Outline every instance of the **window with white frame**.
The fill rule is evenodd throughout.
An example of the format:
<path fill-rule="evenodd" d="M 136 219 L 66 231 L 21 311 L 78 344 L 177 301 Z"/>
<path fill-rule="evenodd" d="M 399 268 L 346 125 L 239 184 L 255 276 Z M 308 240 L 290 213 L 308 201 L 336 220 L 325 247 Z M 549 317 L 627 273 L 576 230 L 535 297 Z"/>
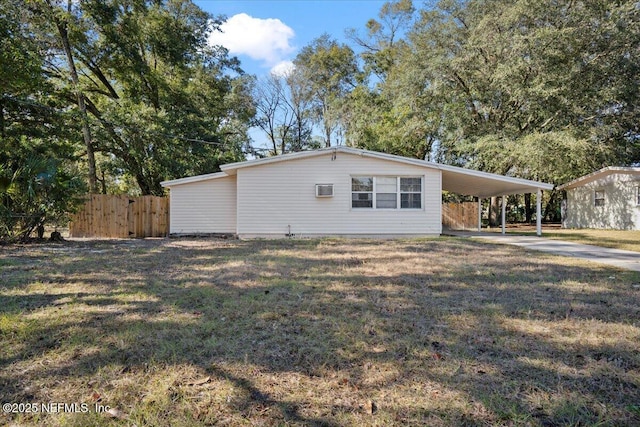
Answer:
<path fill-rule="evenodd" d="M 422 188 L 422 182 L 421 178 L 409 177 L 411 178 L 400 178 L 400 186 L 401 208 L 406 209 L 420 209 L 422 206 L 421 202 Z"/>
<path fill-rule="evenodd" d="M 352 177 L 352 208 L 373 208 L 373 177 Z"/>
<path fill-rule="evenodd" d="M 395 209 L 422 209 L 422 177 L 373 176 L 369 177 L 352 177 L 352 208 Z"/>
<path fill-rule="evenodd" d="M 397 209 L 397 177 L 375 177 L 376 185 L 376 191 L 375 196 L 377 209 Z"/>
<path fill-rule="evenodd" d="M 605 191 L 603 190 L 597 190 L 595 191 L 594 192 L 594 206 L 604 206 L 605 204 Z"/>

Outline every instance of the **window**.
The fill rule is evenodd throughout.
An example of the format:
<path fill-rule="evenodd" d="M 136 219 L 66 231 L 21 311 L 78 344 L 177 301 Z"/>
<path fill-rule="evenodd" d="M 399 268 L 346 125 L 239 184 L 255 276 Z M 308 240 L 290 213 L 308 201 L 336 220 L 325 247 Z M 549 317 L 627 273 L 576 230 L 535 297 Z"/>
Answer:
<path fill-rule="evenodd" d="M 603 190 L 596 190 L 594 193 L 594 206 L 604 206 L 605 204 L 605 191 Z"/>
<path fill-rule="evenodd" d="M 422 192 L 421 185 L 421 178 L 400 178 L 401 208 L 420 209 L 421 207 L 421 196 Z"/>
<path fill-rule="evenodd" d="M 352 208 L 396 209 L 422 209 L 422 177 L 395 177 L 379 176 L 377 177 L 352 177 Z"/>
<path fill-rule="evenodd" d="M 397 177 L 376 177 L 376 208 L 381 209 L 397 209 Z"/>
<path fill-rule="evenodd" d="M 369 177 L 353 177 L 352 180 L 352 208 L 373 208 L 373 178 Z"/>
<path fill-rule="evenodd" d="M 316 184 L 316 197 L 333 197 L 333 184 Z"/>
<path fill-rule="evenodd" d="M 637 186 L 636 189 L 636 204 L 640 206 L 640 186 Z"/>

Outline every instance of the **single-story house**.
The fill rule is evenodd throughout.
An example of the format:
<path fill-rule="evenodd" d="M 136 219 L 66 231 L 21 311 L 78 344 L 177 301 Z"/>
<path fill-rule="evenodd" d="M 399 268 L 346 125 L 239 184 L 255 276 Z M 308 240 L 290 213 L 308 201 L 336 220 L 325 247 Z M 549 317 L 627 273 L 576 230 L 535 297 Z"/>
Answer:
<path fill-rule="evenodd" d="M 563 203 L 563 228 L 594 228 L 632 230 L 640 230 L 640 167 L 607 167 L 598 171 L 581 177 L 557 188 L 566 192 L 566 197 Z"/>
<path fill-rule="evenodd" d="M 212 234 L 232 234 L 241 238 L 294 236 L 305 237 L 334 235 L 351 236 L 419 236 L 440 235 L 442 231 L 442 190 L 465 195 L 476 196 L 480 205 L 482 198 L 512 194 L 535 193 L 540 195 L 542 190 L 551 190 L 554 185 L 360 149 L 340 146 L 221 165 L 222 172 L 167 181 L 161 184 L 170 190 L 170 235 Z M 538 214 L 540 211 L 540 197 L 538 197 Z"/>

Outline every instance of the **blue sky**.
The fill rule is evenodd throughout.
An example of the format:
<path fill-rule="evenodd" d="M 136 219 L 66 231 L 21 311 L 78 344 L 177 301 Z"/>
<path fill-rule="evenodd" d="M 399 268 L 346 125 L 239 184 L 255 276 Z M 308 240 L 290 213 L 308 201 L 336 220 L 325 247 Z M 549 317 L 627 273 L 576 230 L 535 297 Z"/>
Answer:
<path fill-rule="evenodd" d="M 376 17 L 385 0 L 319 0 L 315 1 L 295 0 L 242 0 L 238 1 L 218 0 L 195 0 L 196 5 L 215 15 L 226 15 L 228 20 L 223 26 L 224 34 L 216 34 L 210 42 L 227 47 L 232 55 L 240 59 L 244 70 L 249 74 L 263 75 L 286 66 L 295 56 L 299 49 L 326 32 L 339 41 L 346 42 L 345 29 L 354 28 L 364 32 L 366 21 Z"/>

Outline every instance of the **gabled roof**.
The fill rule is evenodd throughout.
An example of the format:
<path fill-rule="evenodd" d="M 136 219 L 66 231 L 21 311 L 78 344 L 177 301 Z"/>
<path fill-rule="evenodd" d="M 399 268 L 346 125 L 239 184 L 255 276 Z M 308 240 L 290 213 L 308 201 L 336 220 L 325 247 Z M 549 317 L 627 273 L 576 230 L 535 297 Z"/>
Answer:
<path fill-rule="evenodd" d="M 224 176 L 235 175 L 239 169 L 248 168 L 258 166 L 269 165 L 330 154 L 335 155 L 342 153 L 383 160 L 415 166 L 442 170 L 442 189 L 448 191 L 470 196 L 488 197 L 511 194 L 518 194 L 535 192 L 539 190 L 552 190 L 555 185 L 545 183 L 484 172 L 394 155 L 372 151 L 342 146 L 338 146 L 310 151 L 306 151 L 228 164 L 220 166 L 223 172 L 216 174 L 204 175 L 197 177 L 184 178 L 180 180 L 166 181 L 161 184 L 166 187 L 180 184 L 218 178 L 220 174 Z"/>
<path fill-rule="evenodd" d="M 606 167 L 592 173 L 585 175 L 558 187 L 559 190 L 563 190 L 575 188 L 606 177 L 615 174 L 621 174 L 636 175 L 640 176 L 640 167 Z"/>

